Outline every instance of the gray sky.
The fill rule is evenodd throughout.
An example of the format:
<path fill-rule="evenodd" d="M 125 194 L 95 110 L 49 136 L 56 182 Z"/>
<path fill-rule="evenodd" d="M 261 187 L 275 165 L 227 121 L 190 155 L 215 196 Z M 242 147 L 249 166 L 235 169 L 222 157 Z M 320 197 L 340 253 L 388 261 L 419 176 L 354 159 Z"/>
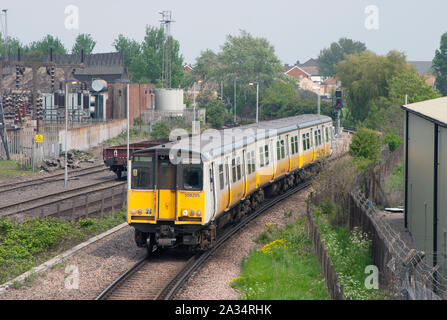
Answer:
<path fill-rule="evenodd" d="M 321 50 L 343 36 L 366 43 L 368 48 L 380 54 L 384 54 L 393 49 L 405 52 L 410 60 L 432 60 L 435 50 L 439 47 L 440 37 L 447 29 L 447 0 L 410 1 L 406 0 L 347 0 L 329 1 L 277 0 L 273 1 L 261 0 L 149 0 L 145 1 L 129 0 L 125 1 L 107 0 L 41 0 L 37 1 L 13 0 L 1 0 L 0 7 L 9 9 L 9 34 L 20 39 L 24 44 L 40 39 L 48 33 L 59 37 L 70 50 L 78 33 L 90 33 L 97 42 L 95 52 L 111 52 L 113 40 L 121 33 L 139 41 L 143 40 L 146 25 L 158 26 L 161 17 L 159 11 L 171 10 L 175 21 L 171 28 L 174 38 L 180 41 L 181 49 L 186 63 L 193 63 L 202 50 L 209 48 L 217 52 L 228 34 L 237 35 L 240 29 L 244 29 L 253 35 L 266 38 L 275 47 L 276 53 L 282 62 L 292 64 L 299 60 L 303 62 L 310 58 L 316 58 Z M 79 7 L 79 30 L 68 30 L 64 27 L 67 16 L 65 8 L 70 5 Z M 370 5 L 378 7 L 378 30 L 365 28 L 365 21 L 372 16 L 365 13 L 365 8 Z"/>

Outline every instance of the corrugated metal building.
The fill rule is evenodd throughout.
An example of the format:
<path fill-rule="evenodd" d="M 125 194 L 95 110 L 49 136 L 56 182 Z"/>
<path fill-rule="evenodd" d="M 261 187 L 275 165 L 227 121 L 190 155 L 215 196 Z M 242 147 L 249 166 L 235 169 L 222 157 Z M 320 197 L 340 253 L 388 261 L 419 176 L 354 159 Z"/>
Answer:
<path fill-rule="evenodd" d="M 405 225 L 411 233 L 419 249 L 424 251 L 429 258 L 428 262 L 440 265 L 440 272 L 447 277 L 447 97 L 436 99 L 402 106 L 405 112 L 405 163 Z"/>

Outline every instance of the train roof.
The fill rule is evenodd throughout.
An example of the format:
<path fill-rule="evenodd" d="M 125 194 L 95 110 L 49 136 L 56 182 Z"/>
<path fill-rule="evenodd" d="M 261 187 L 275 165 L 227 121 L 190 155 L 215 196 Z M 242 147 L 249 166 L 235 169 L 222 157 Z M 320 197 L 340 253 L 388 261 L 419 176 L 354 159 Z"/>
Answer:
<path fill-rule="evenodd" d="M 184 138 L 178 141 L 171 142 L 163 145 L 137 151 L 135 154 L 145 153 L 151 151 L 156 151 L 166 153 L 175 150 L 175 155 L 179 150 L 201 155 L 202 160 L 210 160 L 216 158 L 253 143 L 258 140 L 262 140 L 291 131 L 301 129 L 333 121 L 330 117 L 322 115 L 307 114 L 292 117 L 279 119 L 241 126 L 229 129 L 219 130 L 210 130 L 206 131 L 200 135 Z"/>

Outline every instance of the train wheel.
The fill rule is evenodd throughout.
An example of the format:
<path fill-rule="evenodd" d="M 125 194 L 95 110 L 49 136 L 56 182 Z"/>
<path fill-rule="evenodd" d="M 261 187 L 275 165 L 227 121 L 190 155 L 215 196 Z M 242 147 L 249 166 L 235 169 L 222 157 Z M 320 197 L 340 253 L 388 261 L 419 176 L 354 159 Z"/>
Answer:
<path fill-rule="evenodd" d="M 150 257 L 156 256 L 158 253 L 159 249 L 155 241 L 155 236 L 154 234 L 150 234 L 150 236 L 148 236 L 146 242 L 147 256 Z"/>

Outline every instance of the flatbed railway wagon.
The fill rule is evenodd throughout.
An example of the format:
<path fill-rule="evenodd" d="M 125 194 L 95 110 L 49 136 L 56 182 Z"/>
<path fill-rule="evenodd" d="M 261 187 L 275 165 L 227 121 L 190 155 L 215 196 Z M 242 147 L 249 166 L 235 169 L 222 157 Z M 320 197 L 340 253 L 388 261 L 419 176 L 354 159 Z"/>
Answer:
<path fill-rule="evenodd" d="M 332 118 L 320 115 L 302 115 L 294 117 L 262 122 L 221 131 L 212 131 L 165 144 L 134 152 L 129 163 L 131 170 L 128 176 L 128 223 L 135 228 L 135 241 L 138 246 L 147 247 L 149 254 L 160 248 L 181 246 L 194 250 L 204 250 L 211 246 L 223 226 L 237 221 L 254 210 L 263 201 L 265 196 L 275 196 L 300 183 L 317 168 L 316 164 L 332 154 L 333 130 Z"/>
<path fill-rule="evenodd" d="M 117 175 L 118 179 L 121 179 L 123 172 L 127 171 L 127 145 L 122 145 L 118 146 L 107 147 L 103 148 L 103 159 L 106 166 Z M 152 140 L 135 143 L 129 145 L 129 153 L 130 155 L 135 152 L 141 150 L 149 148 L 160 145 L 169 141 L 168 139 L 161 139 L 157 140 Z"/>

